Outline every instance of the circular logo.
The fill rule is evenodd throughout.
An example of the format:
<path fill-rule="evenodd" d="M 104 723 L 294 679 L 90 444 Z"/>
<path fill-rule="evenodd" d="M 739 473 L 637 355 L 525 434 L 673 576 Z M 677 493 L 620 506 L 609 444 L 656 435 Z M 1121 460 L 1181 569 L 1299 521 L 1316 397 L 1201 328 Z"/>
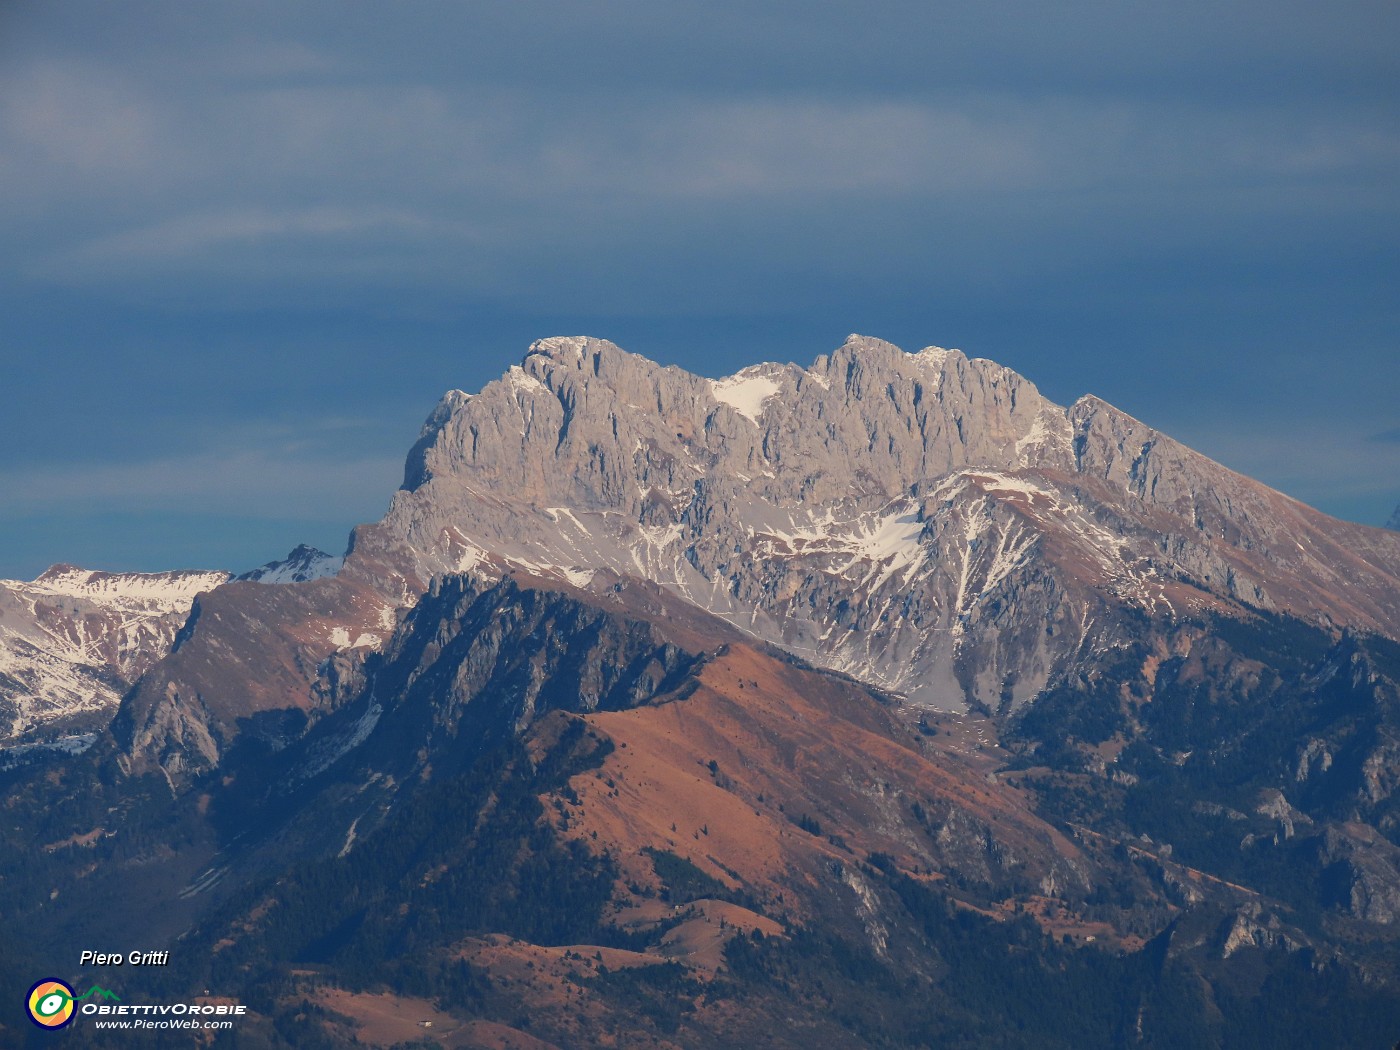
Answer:
<path fill-rule="evenodd" d="M 46 1029 L 59 1029 L 71 1023 L 75 1010 L 73 989 L 64 982 L 52 978 L 39 981 L 32 986 L 27 996 L 27 1007 L 30 1018 L 37 1025 Z"/>

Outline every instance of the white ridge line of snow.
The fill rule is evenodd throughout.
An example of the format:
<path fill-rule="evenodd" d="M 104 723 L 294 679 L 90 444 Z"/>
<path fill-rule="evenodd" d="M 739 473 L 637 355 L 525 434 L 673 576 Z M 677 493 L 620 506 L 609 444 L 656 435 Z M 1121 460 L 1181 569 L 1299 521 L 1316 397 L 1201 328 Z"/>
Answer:
<path fill-rule="evenodd" d="M 308 757 L 308 764 L 300 772 L 300 780 L 305 781 L 311 779 L 328 769 L 342 757 L 360 745 L 368 738 L 380 719 L 384 709 L 373 694 L 366 712 L 350 726 L 315 749 L 313 754 Z"/>
<path fill-rule="evenodd" d="M 229 573 L 222 571 L 206 571 L 147 573 L 124 573 L 102 574 L 95 570 L 75 570 L 44 579 L 29 581 L 0 580 L 0 588 L 22 593 L 26 597 L 33 595 L 55 596 L 85 599 L 103 606 L 129 608 L 133 602 L 140 606 L 130 611 L 140 611 L 161 603 L 179 603 L 192 601 L 197 593 L 211 589 L 229 579 Z"/>
<path fill-rule="evenodd" d="M 349 854 L 356 838 L 357 827 L 360 817 L 356 817 L 352 822 L 348 830 L 346 838 L 343 847 L 337 855 L 337 859 L 343 858 Z"/>

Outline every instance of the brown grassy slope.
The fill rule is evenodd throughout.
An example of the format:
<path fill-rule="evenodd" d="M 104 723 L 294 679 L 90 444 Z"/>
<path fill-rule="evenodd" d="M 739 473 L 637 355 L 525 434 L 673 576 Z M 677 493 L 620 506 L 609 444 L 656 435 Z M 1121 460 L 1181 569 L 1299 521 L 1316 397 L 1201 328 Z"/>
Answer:
<path fill-rule="evenodd" d="M 886 704 L 855 684 L 803 668 L 747 645 L 730 645 L 703 668 L 693 691 L 677 699 L 627 711 L 590 714 L 586 720 L 616 745 L 600 769 L 579 775 L 570 784 L 578 801 L 549 800 L 568 834 L 618 857 L 625 880 L 645 889 L 660 890 L 647 848 L 673 851 L 731 888 L 747 892 L 777 921 L 806 921 L 813 908 L 802 889 L 830 883 L 835 864 L 853 868 L 875 851 L 888 855 L 904 871 L 962 875 L 1006 894 L 1084 881 L 1090 866 L 1074 843 L 1030 813 L 1028 796 L 995 778 L 998 753 L 979 744 L 964 723 L 929 738 L 907 724 L 911 714 Z M 820 826 L 819 835 L 797 826 L 803 818 Z"/>

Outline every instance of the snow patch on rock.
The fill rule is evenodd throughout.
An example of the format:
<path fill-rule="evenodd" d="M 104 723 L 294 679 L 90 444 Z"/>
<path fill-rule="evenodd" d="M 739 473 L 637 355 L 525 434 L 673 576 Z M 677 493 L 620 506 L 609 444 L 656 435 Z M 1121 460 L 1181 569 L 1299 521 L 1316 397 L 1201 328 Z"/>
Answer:
<path fill-rule="evenodd" d="M 780 384 L 769 375 L 765 374 L 763 365 L 741 371 L 732 376 L 711 382 L 711 389 L 716 400 L 733 408 L 740 414 L 756 424 L 760 422 L 765 403 L 780 391 Z"/>

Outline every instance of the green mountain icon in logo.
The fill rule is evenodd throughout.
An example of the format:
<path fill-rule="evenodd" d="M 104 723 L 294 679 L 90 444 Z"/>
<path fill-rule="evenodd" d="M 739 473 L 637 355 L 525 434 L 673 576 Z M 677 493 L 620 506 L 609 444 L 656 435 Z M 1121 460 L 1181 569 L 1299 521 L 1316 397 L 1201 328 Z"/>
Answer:
<path fill-rule="evenodd" d="M 75 1002 L 81 1001 L 95 995 L 104 1000 L 116 1001 L 120 1002 L 120 997 L 111 991 L 94 984 L 87 992 L 80 996 L 74 998 Z"/>

